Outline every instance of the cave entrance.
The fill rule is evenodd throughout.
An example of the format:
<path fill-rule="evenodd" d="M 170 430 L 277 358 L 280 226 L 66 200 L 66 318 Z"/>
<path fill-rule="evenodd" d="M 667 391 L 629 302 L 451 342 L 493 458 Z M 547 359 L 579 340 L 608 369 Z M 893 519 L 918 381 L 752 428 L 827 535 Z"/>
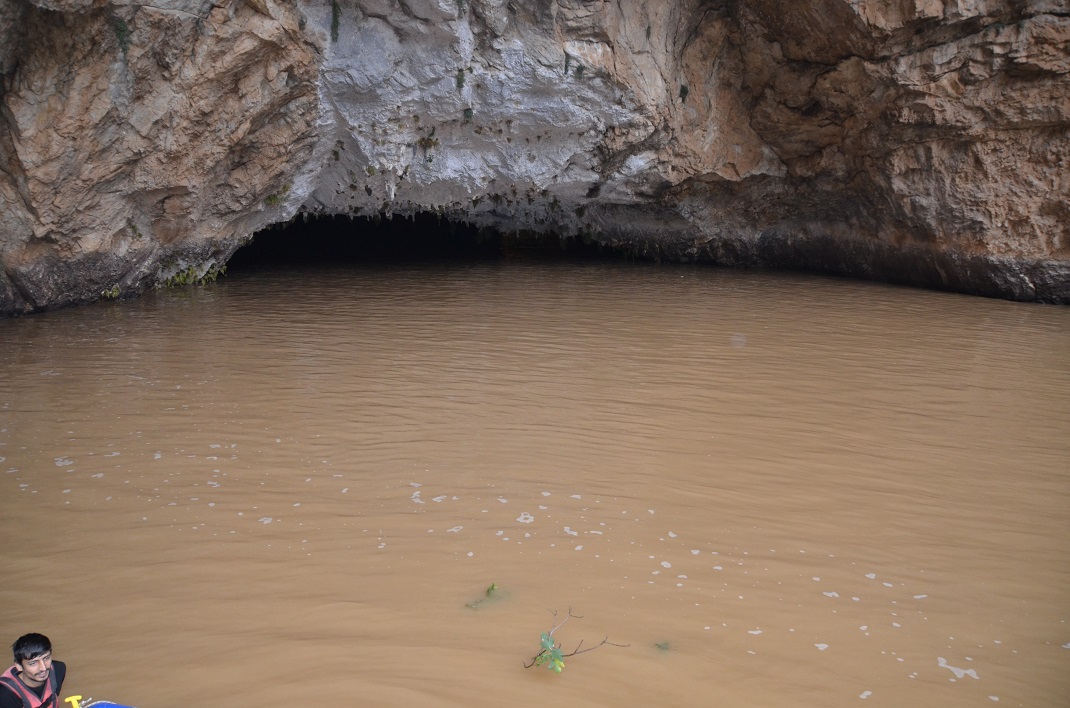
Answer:
<path fill-rule="evenodd" d="M 227 264 L 228 272 L 242 272 L 262 267 L 325 266 L 383 262 L 472 261 L 507 259 L 614 259 L 620 256 L 602 245 L 581 239 L 526 232 L 503 232 L 490 228 L 450 221 L 428 213 L 419 213 L 412 217 L 375 218 L 339 216 L 299 217 L 288 223 L 273 226 L 256 233 L 251 243 L 238 249 Z"/>

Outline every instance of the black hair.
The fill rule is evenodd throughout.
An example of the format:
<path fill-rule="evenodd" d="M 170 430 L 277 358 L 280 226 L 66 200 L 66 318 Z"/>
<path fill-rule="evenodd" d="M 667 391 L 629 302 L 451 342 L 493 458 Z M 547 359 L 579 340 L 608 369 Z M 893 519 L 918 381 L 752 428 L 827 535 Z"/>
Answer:
<path fill-rule="evenodd" d="M 12 646 L 15 663 L 20 663 L 26 660 L 32 659 L 47 653 L 51 652 L 51 643 L 47 636 L 37 633 L 30 633 L 22 636 L 17 639 Z"/>

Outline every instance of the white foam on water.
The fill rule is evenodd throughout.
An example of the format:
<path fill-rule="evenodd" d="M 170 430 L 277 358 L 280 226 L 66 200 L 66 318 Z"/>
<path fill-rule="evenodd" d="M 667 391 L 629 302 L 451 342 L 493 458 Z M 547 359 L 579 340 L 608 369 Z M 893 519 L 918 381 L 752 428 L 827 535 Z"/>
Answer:
<path fill-rule="evenodd" d="M 582 545 L 577 545 L 575 548 L 576 551 L 579 551 L 583 549 L 583 545 L 581 544 Z"/>
<path fill-rule="evenodd" d="M 666 561 L 661 561 L 661 566 L 665 568 L 671 568 L 672 566 L 670 562 Z"/>
<path fill-rule="evenodd" d="M 445 500 L 448 499 L 448 495 L 438 495 L 440 496 L 433 497 L 432 500 L 433 502 L 440 503 Z"/>
<path fill-rule="evenodd" d="M 579 500 L 580 499 L 582 498 L 581 495 L 577 494 L 572 494 L 574 495 L 570 495 L 570 498 Z"/>
<path fill-rule="evenodd" d="M 944 657 L 938 657 L 938 666 L 942 668 L 946 668 L 952 672 L 956 678 L 962 678 L 966 676 L 969 676 L 974 679 L 980 679 L 975 669 L 963 669 L 949 665 Z"/>
<path fill-rule="evenodd" d="M 872 580 L 876 578 L 878 576 L 874 573 L 869 573 L 865 575 L 865 577 Z"/>
<path fill-rule="evenodd" d="M 576 531 L 572 530 L 569 526 L 565 526 L 564 528 L 564 532 L 569 535 L 573 536 L 577 536 L 580 534 Z"/>
<path fill-rule="evenodd" d="M 754 630 L 748 630 L 748 634 L 755 635 L 760 635 L 764 632 L 760 629 L 756 629 Z"/>
<path fill-rule="evenodd" d="M 996 702 L 1000 700 L 998 696 L 993 695 L 989 695 L 988 697 L 991 701 Z"/>
<path fill-rule="evenodd" d="M 65 456 L 61 457 L 54 458 L 56 466 L 60 467 L 74 465 L 74 461 Z"/>
<path fill-rule="evenodd" d="M 677 536 L 677 534 L 669 530 L 668 535 L 671 538 L 676 538 Z"/>
<path fill-rule="evenodd" d="M 533 522 L 534 518 L 531 514 L 527 512 L 523 512 L 517 517 L 516 521 L 527 524 Z"/>
<path fill-rule="evenodd" d="M 860 699 L 866 699 L 872 695 L 872 691 L 867 690 L 862 692 L 859 696 Z"/>
<path fill-rule="evenodd" d="M 458 525 L 453 527 L 449 529 L 447 529 L 447 533 L 456 533 L 462 530 L 463 526 Z"/>
<path fill-rule="evenodd" d="M 821 651 L 825 651 L 829 646 L 828 644 L 822 643 L 815 643 L 814 646 Z"/>
<path fill-rule="evenodd" d="M 697 549 L 692 549 L 691 552 L 692 555 L 699 555 L 701 551 Z"/>
<path fill-rule="evenodd" d="M 926 594 L 917 594 L 919 595 L 914 595 L 913 598 L 918 600 L 925 599 L 929 596 Z"/>
<path fill-rule="evenodd" d="M 822 594 L 828 597 L 833 598 L 838 598 L 839 596 L 837 592 L 833 591 L 826 591 L 822 593 Z"/>
<path fill-rule="evenodd" d="M 272 517 L 261 517 L 258 521 L 263 524 L 268 524 L 272 523 L 273 519 Z"/>
<path fill-rule="evenodd" d="M 507 503 L 508 501 L 507 499 L 502 497 L 498 497 L 497 500 L 499 502 L 503 504 Z"/>

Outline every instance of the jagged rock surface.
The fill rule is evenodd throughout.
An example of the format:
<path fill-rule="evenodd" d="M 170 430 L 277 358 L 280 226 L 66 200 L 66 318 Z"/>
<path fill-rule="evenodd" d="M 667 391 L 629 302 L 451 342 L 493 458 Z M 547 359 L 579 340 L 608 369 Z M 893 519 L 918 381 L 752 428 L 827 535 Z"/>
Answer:
<path fill-rule="evenodd" d="M 317 0 L 157 0 L 152 5 L 116 0 L 0 0 L 0 315 L 25 313 L 210 276 L 257 230 L 303 213 L 394 216 L 428 211 L 486 226 L 579 235 L 656 258 L 809 268 L 1014 299 L 1070 303 L 1070 8 L 1067 0 L 687 0 L 655 3 L 638 0 Z"/>

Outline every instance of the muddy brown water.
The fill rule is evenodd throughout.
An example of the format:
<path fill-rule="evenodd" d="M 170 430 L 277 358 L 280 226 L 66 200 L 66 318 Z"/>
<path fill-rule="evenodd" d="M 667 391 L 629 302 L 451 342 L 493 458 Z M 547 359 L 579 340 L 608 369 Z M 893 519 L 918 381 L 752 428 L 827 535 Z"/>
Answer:
<path fill-rule="evenodd" d="M 1070 706 L 1070 310 L 814 277 L 630 264 L 508 262 L 254 271 L 212 285 L 0 322 L 0 628 L 10 641 L 23 631 L 44 631 L 70 666 L 66 691 L 150 708 L 302 706 Z M 575 615 L 554 632 L 564 651 L 614 642 L 567 659 L 562 674 L 523 666 L 538 652 L 540 635 L 571 611 Z"/>

